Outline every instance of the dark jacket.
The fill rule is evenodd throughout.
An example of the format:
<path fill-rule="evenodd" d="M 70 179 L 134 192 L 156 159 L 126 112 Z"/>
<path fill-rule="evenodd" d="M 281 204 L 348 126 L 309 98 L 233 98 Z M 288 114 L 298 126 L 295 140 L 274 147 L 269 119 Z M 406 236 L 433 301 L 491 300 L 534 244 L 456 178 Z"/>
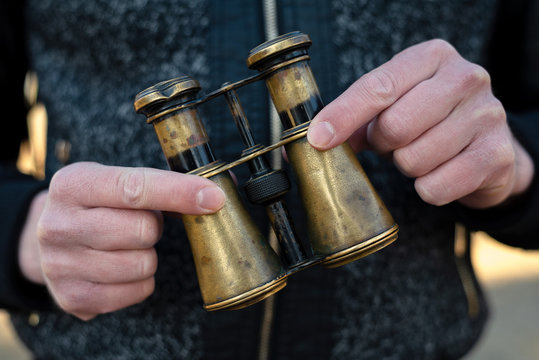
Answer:
<path fill-rule="evenodd" d="M 244 64 L 249 50 L 264 41 L 261 3 L 249 1 L 178 1 L 173 4 L 157 0 L 149 2 L 81 1 L 30 1 L 24 13 L 26 22 L 12 18 L 12 33 L 1 34 L 15 47 L 0 71 L 15 76 L 10 82 L 21 84 L 25 54 L 19 36 L 26 33 L 29 64 L 40 76 L 40 97 L 47 107 L 49 117 L 47 167 L 48 178 L 64 164 L 54 153 L 55 143 L 69 141 L 72 147 L 69 162 L 89 160 L 113 165 L 167 167 L 153 130 L 132 110 L 135 93 L 159 81 L 186 74 L 198 79 L 207 91 L 253 74 Z M 382 251 L 338 269 L 313 268 L 295 275 L 277 296 L 269 349 L 272 359 L 318 358 L 405 359 L 455 359 L 466 353 L 479 337 L 487 315 L 485 301 L 472 275 L 471 281 L 479 308 L 472 316 L 457 264 L 473 275 L 468 253 L 463 262 L 454 261 L 454 221 L 465 221 L 469 227 L 486 230 L 501 241 L 524 247 L 537 246 L 539 193 L 536 181 L 526 196 L 506 208 L 486 211 L 471 211 L 455 204 L 437 208 L 421 201 L 413 189 L 413 181 L 402 176 L 389 161 L 367 152 L 359 155 L 364 168 L 400 227 L 398 242 Z M 3 225 L 0 300 L 11 311 L 13 322 L 23 341 L 42 359 L 169 359 L 252 359 L 258 354 L 263 305 L 258 304 L 241 311 L 209 313 L 203 311 L 193 265 L 181 223 L 167 218 L 164 236 L 157 246 L 160 261 L 155 294 L 141 304 L 84 323 L 55 308 L 45 290 L 23 281 L 16 269 L 16 240 L 31 196 L 44 186 L 13 172 L 13 162 L 6 161 L 0 187 Z M 503 97 L 509 96 L 510 123 L 537 163 L 538 149 L 537 83 L 523 83 L 528 77 L 506 77 L 507 69 L 525 69 L 526 73 L 538 75 L 530 58 L 538 55 L 534 38 L 531 2 L 514 5 L 520 18 L 509 40 L 488 40 L 508 33 L 493 31 L 495 24 L 516 21 L 506 9 L 497 14 L 497 4 L 488 0 L 444 2 L 402 1 L 372 2 L 337 0 L 280 3 L 278 13 L 280 33 L 298 29 L 312 36 L 311 65 L 326 103 L 333 99 L 362 74 L 388 60 L 394 53 L 422 40 L 439 37 L 450 41 L 467 59 L 482 63 L 493 71 L 495 91 Z M 226 161 L 239 157 L 240 141 L 232 121 L 225 119 L 226 108 L 216 105 L 203 110 L 215 155 Z M 258 141 L 268 144 L 267 117 L 267 93 L 261 83 L 239 94 Z M 288 196 L 292 214 L 304 236 L 304 220 L 296 191 Z M 261 229 L 269 229 L 262 209 L 251 210 Z M 7 86 L 9 105 L 17 104 L 18 94 Z M 38 311 L 39 324 L 27 322 L 30 313 Z M 238 179 L 248 178 L 247 169 L 237 169 Z M 19 119 L 23 118 L 24 107 L 20 106 Z M 2 136 L 14 140 L 6 131 Z M 10 73 L 15 64 L 19 71 Z"/>

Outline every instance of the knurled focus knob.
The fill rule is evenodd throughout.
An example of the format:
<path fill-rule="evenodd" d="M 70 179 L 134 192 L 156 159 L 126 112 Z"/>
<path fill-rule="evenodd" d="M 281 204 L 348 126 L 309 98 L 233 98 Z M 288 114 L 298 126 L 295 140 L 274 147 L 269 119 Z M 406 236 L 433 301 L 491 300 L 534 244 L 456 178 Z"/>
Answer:
<path fill-rule="evenodd" d="M 290 183 L 287 174 L 281 170 L 274 170 L 260 176 L 251 178 L 250 180 L 245 183 L 244 188 L 248 198 L 252 203 L 264 205 L 275 201 L 290 189 Z"/>

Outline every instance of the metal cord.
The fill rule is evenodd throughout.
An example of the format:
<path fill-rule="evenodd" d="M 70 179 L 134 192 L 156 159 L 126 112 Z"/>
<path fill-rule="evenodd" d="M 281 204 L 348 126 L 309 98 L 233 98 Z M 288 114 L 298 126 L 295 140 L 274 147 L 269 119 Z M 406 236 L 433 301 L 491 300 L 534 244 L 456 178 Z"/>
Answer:
<path fill-rule="evenodd" d="M 269 360 L 271 333 L 275 316 L 275 295 L 265 300 L 263 306 L 263 311 L 260 335 L 260 343 L 259 347 L 258 360 Z M 262 0 L 264 21 L 265 37 L 266 42 L 278 36 L 278 25 L 276 0 Z M 269 104 L 270 130 L 270 139 L 271 143 L 276 143 L 280 138 L 282 130 L 277 112 L 270 98 L 268 102 Z M 273 169 L 280 169 L 282 166 L 282 157 L 279 149 L 271 151 L 271 165 Z M 276 248 L 277 239 L 274 232 L 270 228 L 269 235 L 269 242 L 272 247 Z"/>
<path fill-rule="evenodd" d="M 279 35 L 278 25 L 277 8 L 276 0 L 263 0 L 264 25 L 265 33 L 265 40 L 267 41 L 273 39 Z M 277 112 L 270 98 L 269 105 L 270 131 L 270 139 L 271 143 L 275 143 L 279 141 L 282 131 L 282 126 Z M 282 157 L 279 149 L 272 152 L 271 161 L 272 168 L 277 169 L 282 168 Z"/>

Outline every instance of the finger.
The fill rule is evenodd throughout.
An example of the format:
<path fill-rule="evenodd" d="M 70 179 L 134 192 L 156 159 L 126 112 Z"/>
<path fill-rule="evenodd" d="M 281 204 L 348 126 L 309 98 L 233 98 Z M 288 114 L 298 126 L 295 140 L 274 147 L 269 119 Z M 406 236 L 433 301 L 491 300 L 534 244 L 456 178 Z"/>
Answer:
<path fill-rule="evenodd" d="M 500 117 L 496 114 L 504 111 L 498 101 L 492 101 L 483 97 L 477 98 L 471 98 L 463 102 L 450 113 L 448 117 L 422 134 L 416 139 L 410 143 L 393 151 L 393 161 L 402 173 L 410 177 L 417 177 L 422 176 L 454 157 L 474 141 L 488 124 L 494 124 L 493 118 Z"/>
<path fill-rule="evenodd" d="M 157 269 L 157 255 L 155 249 L 134 250 L 100 251 L 87 248 L 75 248 L 70 251 L 60 250 L 54 252 L 52 247 L 42 253 L 42 268 L 45 275 L 50 281 L 56 282 L 75 279 L 79 281 L 85 281 L 104 284 L 123 283 L 139 281 L 152 277 L 155 273 Z"/>
<path fill-rule="evenodd" d="M 495 136 L 475 141 L 463 151 L 453 158 L 425 175 L 416 179 L 415 186 L 417 192 L 424 201 L 434 205 L 443 205 L 453 201 L 465 198 L 474 193 L 478 196 L 474 199 L 470 199 L 466 205 L 474 207 L 486 207 L 495 205 L 506 198 L 513 172 L 514 156 L 513 147 L 507 138 L 501 135 L 493 135 Z"/>
<path fill-rule="evenodd" d="M 69 209 L 69 217 L 57 212 L 47 212 L 42 215 L 38 225 L 38 237 L 42 245 L 63 246 L 71 245 L 84 246 L 99 250 L 116 250 L 145 249 L 153 247 L 161 237 L 163 229 L 163 216 L 159 211 L 139 210 L 131 210 L 107 208 L 91 208 L 89 209 Z"/>
<path fill-rule="evenodd" d="M 141 281 L 122 284 L 98 284 L 87 282 L 66 282 L 57 288 L 53 296 L 60 307 L 67 312 L 79 317 L 84 320 L 90 319 L 96 315 L 113 312 L 141 302 L 153 293 L 155 286 L 155 279 L 152 277 Z"/>
<path fill-rule="evenodd" d="M 471 142 L 474 135 L 473 129 L 466 129 L 466 119 L 455 116 L 455 118 L 439 124 L 422 135 L 410 144 L 398 149 L 393 152 L 393 162 L 402 173 L 407 176 L 416 178 L 424 175 L 456 156 Z"/>
<path fill-rule="evenodd" d="M 218 211 L 224 204 L 225 198 L 224 192 L 213 182 L 202 177 L 163 170 L 147 168 L 133 168 L 106 166 L 95 163 L 78 163 L 61 169 L 51 181 L 49 196 L 69 199 L 72 204 L 90 207 L 103 207 L 158 210 L 197 215 Z"/>
<path fill-rule="evenodd" d="M 364 75 L 342 94 L 318 113 L 308 130 L 308 140 L 315 147 L 321 149 L 327 149 L 335 146 L 343 142 L 351 136 L 354 132 L 391 105 L 407 92 L 419 83 L 433 76 L 443 63 L 443 59 L 457 55 L 456 51 L 446 42 L 439 40 L 433 40 L 409 48 L 398 54 L 391 60 L 374 70 Z"/>
<path fill-rule="evenodd" d="M 367 140 L 371 148 L 379 152 L 389 152 L 402 147 L 408 144 L 437 124 L 443 121 L 460 106 L 464 99 L 473 98 L 474 92 L 483 85 L 490 86 L 488 74 L 480 67 L 463 60 L 454 62 L 449 66 L 442 67 L 433 77 L 420 83 L 395 102 L 392 106 L 385 110 L 374 120 L 368 124 Z"/>

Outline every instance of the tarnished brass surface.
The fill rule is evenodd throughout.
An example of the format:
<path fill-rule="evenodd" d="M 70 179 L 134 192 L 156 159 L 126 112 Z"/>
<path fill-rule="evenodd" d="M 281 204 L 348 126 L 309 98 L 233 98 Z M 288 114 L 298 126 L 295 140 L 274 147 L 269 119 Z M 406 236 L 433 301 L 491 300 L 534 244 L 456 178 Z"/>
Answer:
<path fill-rule="evenodd" d="M 153 122 L 154 128 L 166 158 L 170 158 L 175 156 L 179 153 L 194 147 L 207 143 L 209 139 L 199 117 L 195 108 L 188 108 L 165 116 L 158 121 Z"/>
<path fill-rule="evenodd" d="M 310 46 L 312 42 L 308 35 L 297 31 L 284 34 L 276 38 L 266 42 L 252 49 L 246 61 L 249 68 L 259 68 L 260 64 L 274 57 L 282 54 L 286 52 L 287 53 L 297 48 L 301 48 Z"/>
<path fill-rule="evenodd" d="M 214 214 L 198 216 L 188 215 L 182 216 L 191 246 L 204 305 L 207 310 L 234 309 L 249 305 L 266 297 L 283 288 L 286 284 L 286 278 L 285 271 L 278 256 L 269 245 L 252 220 L 241 200 L 234 184 L 228 173 L 222 173 L 210 178 L 223 189 L 227 197 L 226 203 L 221 210 Z"/>
<path fill-rule="evenodd" d="M 225 92 L 243 87 L 264 78 L 273 72 L 297 62 L 309 60 L 311 58 L 307 55 L 303 55 L 276 64 L 257 74 L 233 83 L 228 83 L 202 97 L 191 100 L 165 109 L 148 117 L 146 122 L 151 123 L 157 119 L 176 111 L 183 109 L 200 105 L 224 94 Z"/>
<path fill-rule="evenodd" d="M 335 268 L 357 260 L 373 253 L 393 243 L 398 238 L 398 225 L 394 224 L 390 229 L 378 235 L 363 241 L 351 247 L 327 256 L 320 262 L 327 268 Z"/>
<path fill-rule="evenodd" d="M 204 305 L 204 309 L 208 311 L 223 310 L 238 310 L 250 306 L 271 296 L 282 289 L 287 285 L 287 275 L 284 275 L 264 285 L 259 286 L 249 291 L 224 301 L 214 304 Z"/>
<path fill-rule="evenodd" d="M 326 151 L 318 151 L 309 144 L 306 138 L 302 138 L 286 145 L 287 154 L 294 171 L 307 217 L 309 238 L 314 255 L 324 255 L 330 266 L 339 266 L 365 255 L 390 243 L 396 239 L 396 224 L 366 176 L 353 151 L 347 143 Z M 376 238 L 382 234 L 382 238 Z"/>
<path fill-rule="evenodd" d="M 189 91 L 198 91 L 200 88 L 198 81 L 188 76 L 182 76 L 180 77 L 160 82 L 144 90 L 137 94 L 134 103 L 134 107 L 137 112 L 149 105 L 169 101 Z M 149 118 L 147 122 L 151 122 Z"/>
<path fill-rule="evenodd" d="M 305 137 L 291 142 L 285 145 L 290 163 L 294 170 L 307 216 L 309 238 L 314 255 L 324 257 L 322 263 L 332 267 L 340 266 L 369 254 L 393 242 L 397 236 L 398 228 L 367 177 L 355 155 L 347 143 L 326 151 L 319 151 L 312 148 Z M 307 60 L 297 61 L 270 73 L 265 79 L 267 87 L 286 131 L 284 138 L 299 125 L 309 123 L 323 106 L 318 87 Z M 261 45 L 251 51 L 248 63 L 251 67 L 263 71 L 280 62 L 303 56 L 311 44 L 310 39 L 302 33 L 293 32 Z"/>
<path fill-rule="evenodd" d="M 136 111 L 145 115 L 147 122 L 153 124 L 169 166 L 173 170 L 205 177 L 217 183 L 226 194 L 226 203 L 218 213 L 200 216 L 182 215 L 192 251 L 205 309 L 209 311 L 222 309 L 235 310 L 251 305 L 277 292 L 286 286 L 289 276 L 315 265 L 322 264 L 327 267 L 337 267 L 375 252 L 396 240 L 398 227 L 370 182 L 353 151 L 347 143 L 326 151 L 315 150 L 307 141 L 306 134 L 310 122 L 323 106 L 318 87 L 308 63 L 307 49 L 311 44 L 309 37 L 299 32 L 293 32 L 263 44 L 252 50 L 247 62 L 250 67 L 258 70 L 259 74 L 233 83 L 228 83 L 204 96 L 198 96 L 200 85 L 187 75 L 159 83 L 139 93 L 134 101 Z M 283 145 L 286 149 L 289 161 L 294 171 L 307 219 L 307 227 L 312 253 L 286 266 L 256 226 L 242 200 L 228 170 L 248 162 L 258 179 L 274 173 L 258 158 Z M 221 95 L 227 98 L 232 115 L 248 151 L 244 151 L 241 158 L 225 163 L 216 159 L 197 109 L 201 105 Z M 264 80 L 285 130 L 280 141 L 264 146 L 255 143 L 235 90 L 259 80 Z M 271 182 L 258 197 L 250 197 L 254 203 L 268 206 L 264 196 L 272 190 L 279 194 L 281 182 Z M 285 210 L 277 212 L 283 227 L 274 227 L 276 232 L 282 232 L 291 222 Z"/>
<path fill-rule="evenodd" d="M 294 63 L 271 74 L 266 79 L 266 84 L 274 102 L 277 112 L 281 114 L 284 112 L 287 113 L 298 105 L 307 101 L 314 96 L 319 96 L 319 91 L 315 80 L 311 70 L 306 61 Z M 300 123 L 293 123 L 292 126 L 296 126 Z M 290 114 L 289 118 L 294 118 Z"/>
<path fill-rule="evenodd" d="M 233 168 L 251 160 L 283 146 L 284 145 L 295 140 L 306 136 L 306 133 L 297 133 L 292 136 L 282 140 L 277 143 L 261 148 L 255 152 L 251 153 L 240 158 L 234 161 L 224 165 L 209 172 L 200 175 L 209 178 L 219 173 L 227 171 Z"/>

